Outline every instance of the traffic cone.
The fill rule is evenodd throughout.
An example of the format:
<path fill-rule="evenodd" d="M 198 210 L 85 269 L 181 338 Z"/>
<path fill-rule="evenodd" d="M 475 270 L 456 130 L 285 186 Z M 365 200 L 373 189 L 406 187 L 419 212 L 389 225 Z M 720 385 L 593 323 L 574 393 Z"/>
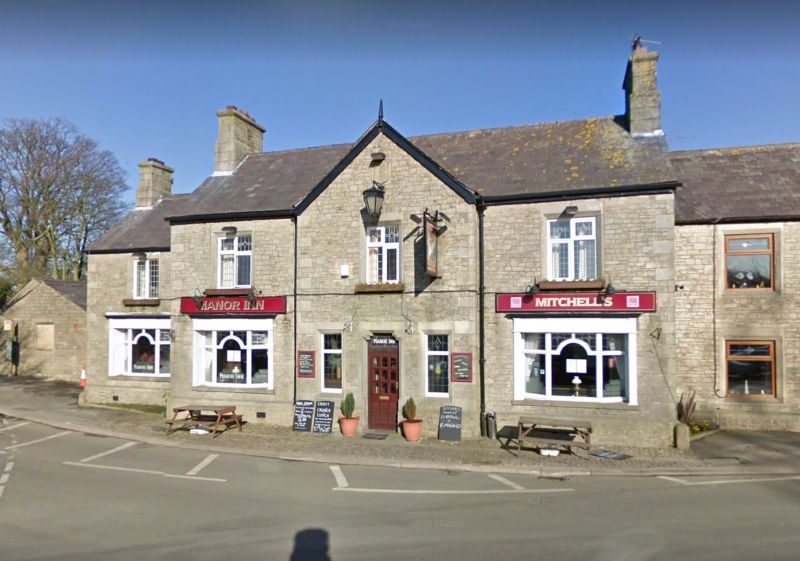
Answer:
<path fill-rule="evenodd" d="M 80 380 L 80 386 L 81 388 L 85 388 L 87 384 L 87 378 L 85 366 L 83 366 L 81 371 Z"/>

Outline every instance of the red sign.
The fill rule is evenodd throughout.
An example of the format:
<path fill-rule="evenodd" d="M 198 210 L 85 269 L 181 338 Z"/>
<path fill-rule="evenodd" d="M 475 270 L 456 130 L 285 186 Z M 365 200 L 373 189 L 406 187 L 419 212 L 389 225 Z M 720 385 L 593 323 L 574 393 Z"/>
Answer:
<path fill-rule="evenodd" d="M 610 312 L 656 312 L 656 292 L 625 292 L 610 294 L 599 292 L 572 292 L 574 293 L 496 294 L 496 311 L 509 313 L 520 312 L 597 312 L 601 313 Z"/>
<path fill-rule="evenodd" d="M 280 296 L 278 297 L 258 297 L 251 299 L 244 297 L 202 297 L 197 301 L 192 297 L 181 297 L 181 313 L 198 315 L 204 314 L 208 315 L 245 314 L 273 314 L 286 313 L 286 297 Z"/>

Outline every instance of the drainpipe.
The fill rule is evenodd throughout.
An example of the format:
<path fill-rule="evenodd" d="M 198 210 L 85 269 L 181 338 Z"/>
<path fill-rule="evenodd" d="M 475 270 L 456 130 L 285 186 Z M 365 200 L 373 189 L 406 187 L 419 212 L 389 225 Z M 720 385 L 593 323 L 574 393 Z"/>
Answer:
<path fill-rule="evenodd" d="M 293 215 L 292 220 L 294 228 L 294 259 L 293 290 L 293 361 L 294 367 L 292 375 L 293 379 L 293 404 L 297 402 L 297 340 L 298 318 L 298 307 L 297 290 L 298 286 L 297 282 L 298 274 L 298 219 L 297 215 Z"/>
<path fill-rule="evenodd" d="M 480 421 L 483 423 L 486 411 L 485 386 L 485 320 L 484 305 L 485 297 L 484 274 L 484 218 L 485 206 L 482 199 L 478 198 L 476 202 L 476 206 L 478 214 L 479 238 L 479 360 L 478 358 L 479 368 L 480 404 Z"/>

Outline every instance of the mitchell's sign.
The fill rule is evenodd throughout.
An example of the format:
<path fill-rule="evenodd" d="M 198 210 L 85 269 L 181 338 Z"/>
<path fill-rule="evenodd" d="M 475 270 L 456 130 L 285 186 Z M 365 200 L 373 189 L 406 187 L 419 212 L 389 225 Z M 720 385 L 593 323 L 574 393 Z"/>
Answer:
<path fill-rule="evenodd" d="M 197 301 L 192 297 L 181 297 L 181 313 L 186 314 L 271 314 L 286 313 L 286 297 L 258 297 L 251 299 L 244 297 L 203 297 Z"/>
<path fill-rule="evenodd" d="M 623 312 L 627 311 L 638 312 L 656 312 L 656 292 L 625 292 L 610 294 L 599 292 L 578 293 L 496 294 L 496 311 L 508 313 L 519 312 Z"/>

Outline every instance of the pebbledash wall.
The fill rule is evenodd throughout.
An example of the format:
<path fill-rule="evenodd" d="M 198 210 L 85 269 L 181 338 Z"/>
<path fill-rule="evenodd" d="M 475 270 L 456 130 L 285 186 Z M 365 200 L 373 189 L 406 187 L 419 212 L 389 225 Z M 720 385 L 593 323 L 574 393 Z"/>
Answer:
<path fill-rule="evenodd" d="M 679 336 L 676 346 L 680 390 L 687 395 L 696 392 L 699 417 L 711 420 L 726 428 L 782 430 L 800 430 L 800 326 L 797 319 L 800 306 L 800 225 L 796 222 L 753 222 L 740 224 L 700 225 L 683 225 L 676 227 L 675 271 L 680 286 L 675 295 L 675 309 Z M 725 235 L 772 234 L 774 242 L 774 290 L 728 290 L 725 281 Z M 750 394 L 734 394 L 728 384 L 726 342 L 773 342 L 775 379 L 774 395 L 755 390 Z"/>
<path fill-rule="evenodd" d="M 673 302 L 674 195 L 670 192 L 643 196 L 624 196 L 523 205 L 488 207 L 485 220 L 486 282 L 487 297 L 485 303 L 487 359 L 486 408 L 497 413 L 499 425 L 514 425 L 521 414 L 592 420 L 598 443 L 611 444 L 645 443 L 663 446 L 670 446 L 675 418 L 675 324 Z M 603 326 L 625 318 L 635 322 L 636 348 L 632 354 L 637 358 L 636 372 L 629 372 L 627 394 L 612 402 L 545 399 L 538 396 L 521 396 L 524 380 L 518 370 L 522 358 L 515 348 L 515 320 L 524 326 L 526 318 L 544 318 L 558 327 L 566 319 L 571 333 L 605 331 Z M 494 294 L 519 291 L 521 277 L 531 284 L 537 279 L 547 278 L 546 220 L 558 216 L 567 205 L 576 205 L 579 217 L 596 217 L 600 248 L 598 274 L 620 292 L 656 292 L 656 312 L 629 314 L 614 312 L 590 313 L 509 314 L 496 312 Z"/>

